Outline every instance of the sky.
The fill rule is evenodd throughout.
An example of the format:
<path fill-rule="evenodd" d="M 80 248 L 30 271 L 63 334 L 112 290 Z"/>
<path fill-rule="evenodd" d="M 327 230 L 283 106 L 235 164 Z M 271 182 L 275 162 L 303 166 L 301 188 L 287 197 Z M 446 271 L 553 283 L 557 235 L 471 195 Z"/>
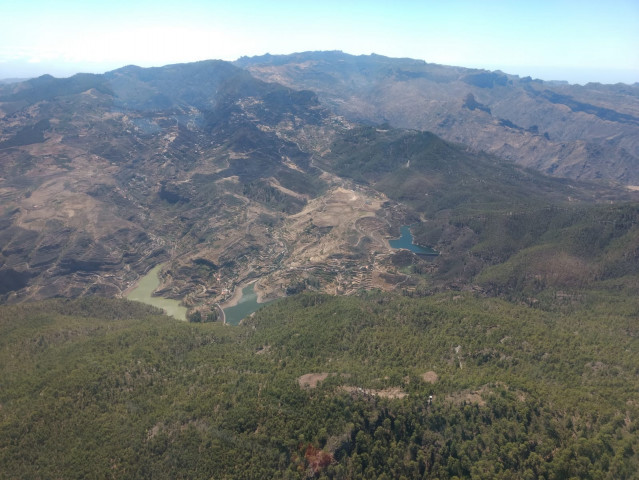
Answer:
<path fill-rule="evenodd" d="M 312 50 L 339 50 L 355 55 L 375 53 L 392 57 L 410 57 L 432 63 L 487 69 L 548 80 L 566 80 L 572 83 L 630 83 L 639 82 L 639 0 L 540 0 L 534 1 L 506 0 L 339 0 L 252 1 L 234 0 L 152 0 L 3 0 L 0 18 L 0 78 L 23 78 L 49 74 L 62 78 L 78 72 L 100 73 L 131 64 L 147 67 L 209 59 L 234 60 L 244 55 L 283 54 Z"/>

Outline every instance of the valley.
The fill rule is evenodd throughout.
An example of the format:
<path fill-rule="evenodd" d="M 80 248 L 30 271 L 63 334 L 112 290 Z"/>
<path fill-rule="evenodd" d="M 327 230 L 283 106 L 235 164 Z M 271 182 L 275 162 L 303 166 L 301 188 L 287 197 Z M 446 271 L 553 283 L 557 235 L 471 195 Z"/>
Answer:
<path fill-rule="evenodd" d="M 193 311 L 209 312 L 216 304 L 226 303 L 238 286 L 257 280 L 255 288 L 261 299 L 272 299 L 308 289 L 348 295 L 363 289 L 413 288 L 426 280 L 397 272 L 388 242 L 407 219 L 419 216 L 369 185 L 344 178 L 332 171 L 331 143 L 356 127 L 320 107 L 309 92 L 300 92 L 293 103 L 282 102 L 282 94 L 291 101 L 291 90 L 254 80 L 240 69 L 218 62 L 206 62 L 158 71 L 158 78 L 147 84 L 139 80 L 140 71 L 129 67 L 105 76 L 82 76 L 66 79 L 40 78 L 19 87 L 7 86 L 2 100 L 3 146 L 2 183 L 4 201 L 1 273 L 7 280 L 2 294 L 9 303 L 57 296 L 122 295 L 150 268 L 164 262 L 159 296 L 177 299 Z M 163 89 L 167 82 L 185 81 L 184 89 L 202 93 L 208 84 L 188 83 L 188 72 L 206 73 L 213 82 L 223 86 L 220 99 L 197 98 L 189 109 L 179 102 L 173 105 L 131 96 L 128 84 Z M 26 134 L 31 127 L 19 127 L 25 121 L 47 126 L 46 134 Z"/>
<path fill-rule="evenodd" d="M 59 296 L 71 297 L 89 295 L 122 296 L 152 267 L 163 264 L 158 296 L 180 301 L 193 314 L 216 319 L 217 305 L 227 305 L 240 288 L 252 282 L 261 302 L 309 290 L 347 296 L 370 289 L 422 294 L 452 287 L 482 291 L 473 278 L 487 261 L 471 253 L 479 238 L 460 226 L 459 218 L 536 210 L 548 203 L 567 209 L 607 201 L 628 201 L 635 192 L 614 186 L 553 180 L 488 155 L 445 142 L 430 133 L 355 124 L 323 107 L 314 94 L 256 80 L 248 72 L 225 62 L 211 61 L 148 70 L 130 66 L 104 75 L 80 75 L 67 79 L 41 78 L 3 87 L 0 93 L 2 164 L 0 188 L 3 197 L 0 295 L 9 303 Z M 434 247 L 441 255 L 431 258 L 393 250 L 388 240 L 399 237 L 401 225 L 413 224 L 419 243 Z M 473 266 L 455 274 L 459 261 Z M 423 236 L 438 229 L 446 236 Z M 457 237 L 451 244 L 446 238 L 454 233 Z"/>

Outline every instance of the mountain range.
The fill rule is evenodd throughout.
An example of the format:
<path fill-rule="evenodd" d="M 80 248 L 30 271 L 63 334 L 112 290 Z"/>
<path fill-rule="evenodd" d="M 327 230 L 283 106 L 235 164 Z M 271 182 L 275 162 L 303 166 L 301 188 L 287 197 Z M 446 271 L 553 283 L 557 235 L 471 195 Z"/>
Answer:
<path fill-rule="evenodd" d="M 639 190 L 637 172 L 637 85 L 572 85 L 375 55 L 354 57 L 335 51 L 148 67 L 127 66 L 101 75 L 45 76 L 0 87 L 0 478 L 251 478 L 634 479 L 639 468 L 638 401 Z M 175 320 L 156 308 L 123 299 L 147 275 L 160 269 L 158 295 L 178 300 L 188 309 L 188 323 Z M 264 306 L 233 327 L 218 321 L 250 284 Z M 399 236 L 410 237 L 402 249 L 391 246 Z M 414 251 L 415 244 L 433 248 L 428 256 Z"/>
<path fill-rule="evenodd" d="M 500 75 L 375 56 L 359 58 L 330 51 L 289 56 L 242 59 L 235 63 L 209 61 L 146 69 L 130 66 L 101 75 L 80 74 L 63 80 L 47 76 L 0 87 L 3 213 L 0 291 L 7 301 L 93 294 L 121 296 L 153 264 L 170 261 L 163 282 L 163 294 L 180 299 L 191 308 L 220 302 L 239 285 L 259 278 L 257 289 L 268 299 L 312 285 L 330 293 L 352 292 L 365 286 L 385 289 L 433 282 L 396 273 L 387 242 L 404 222 L 420 222 L 415 232 L 434 231 L 433 224 L 447 235 L 423 237 L 443 254 L 428 267 L 451 279 L 445 262 L 469 251 L 446 244 L 461 224 L 450 225 L 450 216 L 532 210 L 551 205 L 568 205 L 626 198 L 632 193 L 608 183 L 586 184 L 555 180 L 522 168 L 499 156 L 476 149 L 481 137 L 509 143 L 512 135 L 548 145 L 573 127 L 565 115 L 611 125 L 624 125 L 612 144 L 629 146 L 633 143 L 632 87 L 591 87 L 606 91 L 628 89 L 626 105 L 615 114 L 571 112 L 545 98 L 560 87 Z M 441 103 L 454 121 L 444 131 L 456 139 L 457 124 L 479 122 L 472 129 L 477 140 L 471 147 L 446 141 L 415 128 L 417 110 L 423 122 L 440 114 L 416 107 L 436 85 L 440 96 L 428 101 L 433 105 Z M 563 121 L 550 109 L 541 128 L 514 128 L 506 117 L 494 123 L 495 101 L 523 114 L 519 95 L 537 98 L 537 108 L 562 108 Z M 394 129 L 389 120 L 404 127 L 411 123 L 413 130 Z M 571 160 L 553 174 L 568 173 Z M 394 104 L 398 115 L 381 114 Z M 619 166 L 626 160 L 610 160 Z M 594 145 L 599 137 L 586 140 Z"/>
<path fill-rule="evenodd" d="M 390 58 L 377 55 L 354 56 L 337 52 L 309 52 L 287 55 L 269 55 L 240 59 L 234 63 L 245 68 L 258 78 L 296 88 L 314 90 L 322 103 L 349 120 L 377 124 L 386 122 L 396 127 L 431 131 L 449 141 L 461 143 L 552 175 L 578 179 L 606 179 L 629 185 L 639 184 L 639 84 L 604 85 L 593 82 L 583 86 L 508 75 L 500 71 L 490 71 L 432 64 L 417 60 Z"/>

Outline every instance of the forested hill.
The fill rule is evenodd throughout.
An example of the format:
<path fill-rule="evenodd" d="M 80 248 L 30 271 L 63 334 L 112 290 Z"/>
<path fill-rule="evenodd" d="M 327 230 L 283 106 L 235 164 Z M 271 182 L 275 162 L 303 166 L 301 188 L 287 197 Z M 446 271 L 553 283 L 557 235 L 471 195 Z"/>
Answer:
<path fill-rule="evenodd" d="M 633 479 L 639 469 L 639 441 L 637 437 L 639 341 L 636 303 L 627 297 L 603 296 L 581 307 L 569 306 L 558 312 L 546 312 L 497 300 L 449 294 L 417 299 L 368 294 L 358 298 L 307 294 L 274 303 L 237 328 L 176 322 L 136 303 L 101 299 L 59 300 L 0 307 L 0 478 L 301 478 Z"/>

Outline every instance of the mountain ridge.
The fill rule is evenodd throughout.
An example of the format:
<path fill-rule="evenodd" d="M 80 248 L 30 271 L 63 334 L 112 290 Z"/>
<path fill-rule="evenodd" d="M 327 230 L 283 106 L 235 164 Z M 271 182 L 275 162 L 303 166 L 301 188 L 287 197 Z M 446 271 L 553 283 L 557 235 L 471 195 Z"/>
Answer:
<path fill-rule="evenodd" d="M 7 209 L 4 213 L 2 271 L 7 281 L 3 293 L 24 287 L 25 276 L 40 279 L 43 297 L 59 294 L 74 296 L 91 291 L 113 296 L 150 265 L 170 258 L 166 245 L 176 242 L 183 234 L 182 229 L 194 221 L 193 214 L 183 213 L 176 223 L 169 220 L 180 203 L 207 205 L 227 190 L 229 194 L 210 210 L 212 215 L 228 202 L 226 216 L 242 205 L 231 183 L 219 184 L 226 178 L 239 177 L 243 183 L 270 176 L 283 188 L 295 189 L 295 183 L 311 185 L 314 181 L 304 179 L 294 161 L 311 171 L 307 155 L 291 142 L 279 139 L 267 124 L 274 126 L 282 122 L 316 124 L 323 114 L 312 94 L 261 82 L 228 62 L 216 61 L 147 70 L 130 66 L 102 75 L 81 75 L 62 80 L 47 76 L 21 84 L 7 86 L 0 92 L 3 196 Z M 293 162 L 288 167 L 282 160 L 284 156 Z M 284 201 L 290 196 L 278 191 Z"/>
<path fill-rule="evenodd" d="M 639 85 L 605 85 L 590 83 L 584 86 L 560 84 L 484 70 L 445 66 L 408 59 L 398 59 L 380 56 L 353 56 L 339 52 L 303 52 L 289 55 L 242 58 L 235 63 L 247 69 L 259 78 L 284 84 L 296 88 L 309 88 L 315 91 L 327 107 L 351 120 L 378 123 L 388 122 L 397 127 L 432 131 L 448 140 L 462 143 L 553 175 L 581 179 L 607 179 L 631 185 L 639 183 L 639 124 Z M 470 109 L 465 101 L 471 94 L 483 108 Z"/>

